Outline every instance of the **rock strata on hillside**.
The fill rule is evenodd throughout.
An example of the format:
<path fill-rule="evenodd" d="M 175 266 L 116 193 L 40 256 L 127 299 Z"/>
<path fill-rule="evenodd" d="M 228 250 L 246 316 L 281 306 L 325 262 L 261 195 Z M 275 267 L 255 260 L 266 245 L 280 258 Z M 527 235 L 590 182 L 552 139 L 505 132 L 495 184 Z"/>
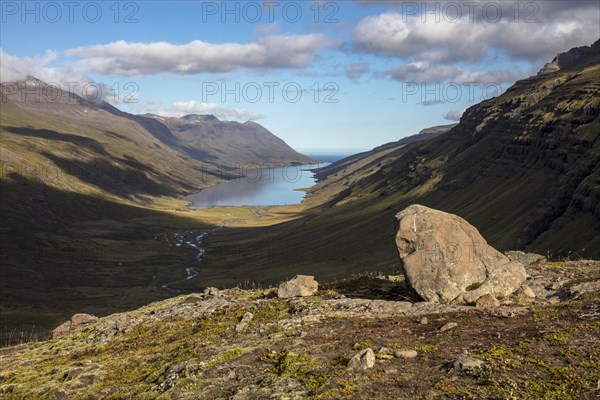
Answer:
<path fill-rule="evenodd" d="M 419 205 L 412 205 L 396 215 L 398 229 L 396 237 L 396 242 L 403 267 L 403 271 L 411 287 L 425 300 L 442 303 L 475 303 L 482 295 L 490 294 L 499 299 L 507 297 L 520 287 L 526 278 L 526 273 L 523 265 L 510 259 L 490 246 L 477 230 L 465 220 L 455 215 L 432 209 Z"/>

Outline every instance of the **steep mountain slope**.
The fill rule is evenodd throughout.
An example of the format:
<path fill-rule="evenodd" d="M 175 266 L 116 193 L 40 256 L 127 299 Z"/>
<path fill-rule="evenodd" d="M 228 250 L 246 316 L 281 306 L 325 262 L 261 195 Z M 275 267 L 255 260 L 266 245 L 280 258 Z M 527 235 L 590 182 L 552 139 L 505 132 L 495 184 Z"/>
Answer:
<path fill-rule="evenodd" d="M 419 202 L 460 214 L 477 225 L 493 244 L 503 249 L 527 248 L 554 254 L 582 253 L 600 257 L 600 126 L 600 41 L 591 47 L 575 49 L 566 54 L 573 60 L 556 72 L 543 74 L 518 82 L 503 94 L 468 109 L 457 126 L 444 135 L 415 148 L 411 153 L 381 168 L 376 178 L 366 175 L 354 183 L 344 198 L 372 193 L 404 194 Z"/>
<path fill-rule="evenodd" d="M 437 138 L 405 147 L 384 146 L 382 150 L 341 160 L 321 172 L 322 181 L 310 192 L 306 203 L 310 208 L 301 219 L 267 228 L 224 230 L 213 234 L 208 243 L 213 250 L 207 256 L 203 271 L 204 284 L 224 285 L 245 279 L 268 283 L 291 276 L 300 271 L 328 279 L 367 269 L 390 273 L 398 268 L 398 257 L 394 241 L 393 215 L 411 204 L 418 203 L 459 215 L 477 227 L 490 244 L 501 250 L 525 249 L 557 257 L 563 256 L 600 258 L 600 76 L 597 42 L 593 47 L 584 48 L 578 62 L 558 71 L 521 80 L 503 94 L 469 108 L 464 114 L 459 124 Z"/>
<path fill-rule="evenodd" d="M 304 164 L 312 163 L 315 161 L 296 152 L 282 140 L 257 123 L 249 121 L 242 123 L 221 121 L 212 115 L 187 115 L 181 118 L 169 118 L 153 115 L 145 115 L 147 117 L 155 119 L 166 125 L 169 129 L 180 141 L 192 150 L 190 154 L 204 160 L 213 160 L 232 164 L 237 163 L 245 164 L 254 163 L 288 163 L 292 162 Z"/>

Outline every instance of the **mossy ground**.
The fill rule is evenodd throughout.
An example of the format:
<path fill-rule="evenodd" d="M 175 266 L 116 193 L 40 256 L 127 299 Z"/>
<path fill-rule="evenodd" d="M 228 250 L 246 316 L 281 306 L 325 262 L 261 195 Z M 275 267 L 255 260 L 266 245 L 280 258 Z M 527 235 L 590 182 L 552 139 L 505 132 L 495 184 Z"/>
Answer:
<path fill-rule="evenodd" d="M 92 325 L 60 339 L 0 349 L 0 388 L 5 398 L 148 398 L 258 398 L 288 395 L 293 398 L 336 399 L 340 398 L 407 399 L 597 399 L 600 376 L 600 292 L 590 292 L 554 303 L 526 303 L 527 312 L 512 316 L 500 313 L 472 310 L 392 317 L 369 315 L 328 316 L 326 306 L 331 299 L 365 286 L 376 288 L 382 278 L 361 276 L 327 288 L 317 297 L 289 300 L 269 298 L 269 290 L 235 291 L 227 297 L 226 306 L 205 317 L 191 319 L 167 318 L 141 325 L 105 343 L 99 343 Z M 130 313 L 131 317 L 158 314 L 184 304 L 192 308 L 202 296 L 192 294 L 156 303 Z M 548 264 L 548 273 L 572 274 L 576 271 L 587 279 L 598 279 L 598 263 L 576 263 Z M 368 370 L 349 370 L 346 363 L 358 351 L 368 347 L 377 351 L 383 347 L 390 349 L 378 355 L 375 367 Z M 466 354 L 485 361 L 482 369 L 460 372 L 448 367 L 448 362 Z M 389 358 L 390 351 L 413 349 L 419 353 L 415 359 Z M 236 332 L 235 327 L 248 311 L 255 315 L 245 332 Z M 448 322 L 458 322 L 458 328 L 443 332 L 438 329 Z M 544 265 L 529 270 L 543 273 Z M 428 324 L 420 323 L 422 316 L 428 317 Z"/>

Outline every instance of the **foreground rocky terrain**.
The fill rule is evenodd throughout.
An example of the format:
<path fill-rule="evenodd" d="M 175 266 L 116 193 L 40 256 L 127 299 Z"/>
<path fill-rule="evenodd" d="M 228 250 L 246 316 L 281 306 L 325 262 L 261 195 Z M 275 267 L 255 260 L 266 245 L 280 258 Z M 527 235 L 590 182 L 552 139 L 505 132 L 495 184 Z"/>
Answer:
<path fill-rule="evenodd" d="M 276 289 L 253 290 L 231 289 L 227 290 L 207 289 L 204 294 L 190 294 L 155 303 L 134 311 L 93 319 L 75 331 L 48 341 L 31 343 L 0 349 L 0 392 L 5 399 L 37 398 L 250 399 L 360 398 L 369 399 L 509 398 L 530 399 L 593 399 L 600 395 L 600 261 L 567 261 L 558 263 L 535 263 L 527 266 L 526 288 L 502 300 L 501 305 L 448 305 L 419 301 L 402 277 L 367 274 L 321 286 L 313 296 L 278 298 Z M 288 283 L 285 295 L 295 294 Z"/>

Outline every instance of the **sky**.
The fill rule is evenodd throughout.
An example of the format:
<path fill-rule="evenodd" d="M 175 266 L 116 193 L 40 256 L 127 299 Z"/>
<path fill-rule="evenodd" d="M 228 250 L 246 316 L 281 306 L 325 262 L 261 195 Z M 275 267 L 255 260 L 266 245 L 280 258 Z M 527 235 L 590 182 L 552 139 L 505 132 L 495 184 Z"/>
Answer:
<path fill-rule="evenodd" d="M 414 134 L 427 127 L 457 122 L 467 107 L 497 95 L 518 80 L 533 75 L 557 54 L 578 46 L 590 45 L 600 38 L 600 1 L 585 1 L 299 1 L 0 1 L 0 80 L 7 83 L 31 75 L 60 88 L 73 91 L 93 100 L 100 98 L 125 111 L 138 114 L 150 113 L 162 115 L 212 114 L 223 120 L 257 121 L 299 151 L 355 153 Z"/>

